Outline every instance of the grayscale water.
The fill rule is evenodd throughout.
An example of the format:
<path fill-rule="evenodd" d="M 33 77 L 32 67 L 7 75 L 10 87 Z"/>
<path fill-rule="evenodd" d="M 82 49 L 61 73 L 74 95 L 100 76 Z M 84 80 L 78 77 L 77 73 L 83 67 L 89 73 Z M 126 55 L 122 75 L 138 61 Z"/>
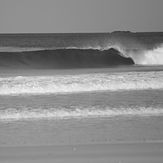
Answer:
<path fill-rule="evenodd" d="M 155 130 L 153 117 L 158 118 L 162 117 L 163 111 L 163 59 L 162 55 L 163 51 L 163 36 L 156 33 L 155 41 L 152 41 L 153 34 L 145 34 L 141 36 L 141 34 L 123 33 L 125 34 L 30 34 L 0 35 L 0 127 L 4 134 L 0 136 L 4 138 L 0 142 L 1 143 L 11 140 L 13 135 L 18 138 L 22 134 L 27 142 L 33 142 L 26 129 L 29 127 L 31 132 L 39 131 L 33 135 L 40 137 L 40 141 L 44 142 L 47 140 L 58 141 L 52 139 L 56 132 L 60 133 L 63 126 L 68 125 L 67 130 L 74 131 L 75 127 L 86 132 L 87 138 L 92 137 L 90 131 L 95 132 L 98 139 L 99 132 L 103 133 L 104 139 L 111 129 L 98 128 L 99 124 L 103 126 L 105 121 L 106 125 L 110 123 L 114 125 L 119 122 L 119 129 L 125 128 L 126 132 L 127 127 L 121 127 L 124 123 L 126 126 L 130 125 L 130 121 L 125 121 L 129 119 L 134 121 L 135 117 L 142 118 L 131 125 L 148 126 L 147 121 L 152 126 L 150 129 L 146 127 L 147 131 L 142 129 L 142 137 L 137 139 L 136 135 L 139 135 L 138 128 L 135 130 L 135 136 L 126 137 L 123 131 L 120 135 L 124 135 L 123 139 L 128 140 L 131 138 L 133 140 L 161 140 L 162 134 L 160 124 L 159 135 L 148 134 Z M 59 130 L 59 126 L 55 127 L 59 123 L 65 123 Z M 18 136 L 14 128 L 19 128 L 19 134 Z M 11 137 L 6 140 L 4 135 Z M 46 137 L 45 134 L 54 134 Z M 146 121 L 147 117 L 152 119 Z M 10 126 L 10 130 L 6 129 Z M 47 139 L 43 139 L 44 135 Z M 158 120 L 158 123 L 163 122 Z M 27 126 L 24 129 L 23 125 Z M 116 128 L 112 127 L 113 131 Z M 134 130 L 131 135 L 134 135 Z M 25 138 L 28 134 L 28 139 Z M 78 134 L 77 140 L 80 136 Z"/>

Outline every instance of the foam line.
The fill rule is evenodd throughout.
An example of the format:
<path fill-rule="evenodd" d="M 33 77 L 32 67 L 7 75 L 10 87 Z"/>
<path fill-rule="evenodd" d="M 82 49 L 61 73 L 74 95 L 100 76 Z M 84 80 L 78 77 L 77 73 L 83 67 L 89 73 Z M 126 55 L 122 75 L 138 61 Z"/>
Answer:
<path fill-rule="evenodd" d="M 155 72 L 134 72 L 114 73 L 92 74 L 70 75 L 66 75 L 44 76 L 26 76 L 8 77 L 0 78 L 0 95 L 18 95 L 27 94 L 31 95 L 38 94 L 68 94 L 81 92 L 100 91 L 114 91 L 129 90 L 127 91 L 134 90 L 157 89 L 163 89 L 163 73 L 162 71 L 159 71 Z"/>

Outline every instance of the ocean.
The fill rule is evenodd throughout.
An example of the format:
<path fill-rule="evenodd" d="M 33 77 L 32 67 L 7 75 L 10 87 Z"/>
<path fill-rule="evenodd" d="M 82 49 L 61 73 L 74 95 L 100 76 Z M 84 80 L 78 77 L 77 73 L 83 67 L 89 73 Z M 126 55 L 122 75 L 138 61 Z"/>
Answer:
<path fill-rule="evenodd" d="M 46 34 L 0 34 L 0 146 L 32 146 L 92 144 L 100 144 L 132 142 L 158 142 L 163 141 L 163 122 L 162 118 L 163 112 L 163 60 L 162 56 L 163 50 L 163 33 L 142 33 L 120 32 L 115 32 L 111 33 L 100 33 Z"/>
<path fill-rule="evenodd" d="M 163 33 L 141 33 L 119 32 L 114 33 L 56 34 L 0 34 L 0 121 L 36 120 L 43 119 L 55 119 L 90 118 L 124 116 L 134 116 L 159 115 L 163 113 L 162 95 L 163 83 L 163 61 L 162 57 L 163 49 Z"/>

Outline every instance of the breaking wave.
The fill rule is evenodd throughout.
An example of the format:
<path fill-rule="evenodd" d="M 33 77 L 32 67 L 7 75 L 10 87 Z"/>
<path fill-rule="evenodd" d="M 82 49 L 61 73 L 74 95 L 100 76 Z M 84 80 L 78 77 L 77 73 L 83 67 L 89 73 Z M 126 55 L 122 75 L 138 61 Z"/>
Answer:
<path fill-rule="evenodd" d="M 75 68 L 81 68 L 102 67 L 106 67 L 124 65 L 129 65 L 133 64 L 133 62 L 131 58 L 127 58 L 122 56 L 118 50 L 112 48 L 108 50 L 88 49 L 83 49 L 68 48 L 64 49 L 53 49 L 34 51 L 30 51 L 30 49 L 26 49 L 25 51 L 20 51 L 20 48 L 16 53 L 15 49 L 9 52 L 0 52 L 0 67 L 3 68 L 24 68 L 33 69 L 31 68 L 38 69 L 54 69 Z"/>
<path fill-rule="evenodd" d="M 129 53 L 128 54 L 133 60 L 135 64 L 142 65 L 163 65 L 163 45 L 160 46 L 150 50 L 148 50 L 134 51 L 136 52 L 132 51 Z"/>
<path fill-rule="evenodd" d="M 141 65 L 163 65 L 163 44 L 155 48 L 149 49 L 144 48 L 136 49 L 129 49 L 121 45 L 113 45 L 106 47 L 84 47 L 80 48 L 76 47 L 70 47 L 54 49 L 24 48 L 8 48 L 10 47 L 0 49 L 0 68 L 22 68 L 33 69 L 31 68 L 38 69 L 54 69 L 75 68 L 80 68 L 103 67 L 108 67 L 124 65 L 134 65 L 132 64 Z"/>
<path fill-rule="evenodd" d="M 82 92 L 99 91 L 110 91 L 133 90 L 156 89 L 163 89 L 163 74 L 160 70 L 155 72 L 134 72 L 112 73 L 102 73 L 73 75 L 65 75 L 43 76 L 28 76 L 8 77 L 0 78 L 0 95 L 13 95 L 30 94 L 28 95 L 37 94 L 65 94 Z"/>

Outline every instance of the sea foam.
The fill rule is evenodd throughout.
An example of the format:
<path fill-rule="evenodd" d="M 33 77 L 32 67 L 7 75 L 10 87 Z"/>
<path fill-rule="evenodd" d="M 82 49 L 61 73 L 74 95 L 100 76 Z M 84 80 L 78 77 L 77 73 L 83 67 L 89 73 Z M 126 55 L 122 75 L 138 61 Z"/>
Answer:
<path fill-rule="evenodd" d="M 162 108 L 145 107 L 127 108 L 125 107 L 117 108 L 103 107 L 105 108 L 88 106 L 89 107 L 83 106 L 76 106 L 76 107 L 69 109 L 61 107 L 57 108 L 50 108 L 46 109 L 41 107 L 36 109 L 32 108 L 22 107 L 21 109 L 15 108 L 8 108 L 0 110 L 0 120 L 5 121 L 25 120 L 29 120 L 34 119 L 32 120 L 47 119 L 63 119 L 82 118 L 89 118 L 106 117 L 125 116 L 158 116 L 163 113 L 163 112 Z"/>
<path fill-rule="evenodd" d="M 40 94 L 67 94 L 84 92 L 97 91 L 115 91 L 132 90 L 159 89 L 163 89 L 163 73 L 162 71 L 158 71 L 156 72 L 134 72 L 112 73 L 98 73 L 90 74 L 70 75 L 66 75 L 44 76 L 26 76 L 8 77 L 0 78 L 0 95 L 20 95 L 27 94 L 31 95 Z"/>

